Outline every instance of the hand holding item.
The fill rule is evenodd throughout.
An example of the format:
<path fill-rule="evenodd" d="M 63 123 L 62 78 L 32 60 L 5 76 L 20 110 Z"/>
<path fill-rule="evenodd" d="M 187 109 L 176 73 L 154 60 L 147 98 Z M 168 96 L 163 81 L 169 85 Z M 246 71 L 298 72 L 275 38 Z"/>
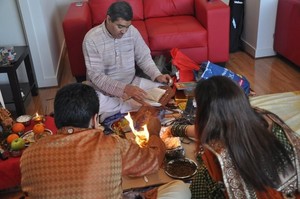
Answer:
<path fill-rule="evenodd" d="M 172 80 L 171 76 L 167 74 L 162 74 L 164 75 L 158 75 L 160 76 L 156 77 L 156 81 L 160 82 L 161 83 L 165 83 L 169 84 Z"/>
<path fill-rule="evenodd" d="M 147 128 L 150 136 L 153 135 L 159 136 L 161 128 L 161 124 L 159 119 L 156 117 L 152 117 L 154 116 L 150 117 L 147 123 Z"/>
<path fill-rule="evenodd" d="M 145 91 L 137 86 L 132 85 L 128 84 L 128 86 L 127 84 L 124 90 L 124 94 L 129 98 L 132 98 L 138 101 L 143 101 L 145 98 L 147 94 Z"/>

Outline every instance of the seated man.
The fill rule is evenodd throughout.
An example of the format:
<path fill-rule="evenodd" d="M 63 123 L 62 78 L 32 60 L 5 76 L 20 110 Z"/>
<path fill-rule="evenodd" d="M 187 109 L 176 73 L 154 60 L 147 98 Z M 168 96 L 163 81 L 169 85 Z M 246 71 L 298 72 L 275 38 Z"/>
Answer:
<path fill-rule="evenodd" d="M 99 100 L 95 91 L 92 87 L 79 83 L 75 83 L 66 86 L 58 91 L 54 103 L 54 113 L 55 123 L 58 129 L 57 134 L 45 137 L 40 140 L 25 150 L 21 158 L 21 170 L 22 178 L 21 182 L 22 190 L 32 198 L 86 198 L 110 199 L 122 198 L 122 175 L 141 176 L 157 171 L 163 162 L 165 151 L 165 146 L 159 136 L 159 130 L 151 131 L 149 141 L 145 148 L 140 148 L 135 142 L 115 136 L 106 136 L 98 127 L 98 116 Z M 159 198 L 190 198 L 190 192 L 188 187 L 181 181 L 175 180 L 151 192 Z M 160 122 L 157 118 L 152 118 L 150 122 Z"/>
<path fill-rule="evenodd" d="M 107 11 L 107 18 L 102 24 L 91 29 L 86 35 L 83 42 L 83 50 L 87 72 L 87 79 L 96 90 L 100 101 L 99 111 L 101 122 L 106 118 L 118 112 L 125 113 L 133 110 L 137 110 L 145 98 L 146 94 L 145 90 L 157 87 L 163 83 L 167 83 L 171 81 L 171 76 L 161 74 L 154 62 L 150 54 L 150 50 L 146 44 L 138 31 L 131 23 L 133 15 L 131 6 L 126 2 L 120 1 L 112 4 Z M 141 78 L 136 76 L 135 63 L 139 66 L 145 74 L 149 76 L 151 80 Z"/>

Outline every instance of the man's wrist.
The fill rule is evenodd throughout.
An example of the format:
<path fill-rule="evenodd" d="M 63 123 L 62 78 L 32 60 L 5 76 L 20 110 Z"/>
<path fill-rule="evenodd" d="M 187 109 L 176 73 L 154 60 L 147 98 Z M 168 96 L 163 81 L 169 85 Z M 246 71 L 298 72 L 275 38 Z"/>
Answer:
<path fill-rule="evenodd" d="M 126 100 L 130 99 L 130 96 L 129 96 L 124 92 L 122 96 L 122 99 L 125 100 Z"/>

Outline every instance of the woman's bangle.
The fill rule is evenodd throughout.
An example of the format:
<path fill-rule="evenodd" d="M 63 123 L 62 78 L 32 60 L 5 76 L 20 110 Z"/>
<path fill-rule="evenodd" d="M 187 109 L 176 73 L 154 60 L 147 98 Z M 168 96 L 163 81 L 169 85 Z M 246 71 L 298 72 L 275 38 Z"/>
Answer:
<path fill-rule="evenodd" d="M 176 137 L 187 137 L 186 132 L 188 125 L 176 124 L 174 124 L 171 128 L 171 134 Z"/>

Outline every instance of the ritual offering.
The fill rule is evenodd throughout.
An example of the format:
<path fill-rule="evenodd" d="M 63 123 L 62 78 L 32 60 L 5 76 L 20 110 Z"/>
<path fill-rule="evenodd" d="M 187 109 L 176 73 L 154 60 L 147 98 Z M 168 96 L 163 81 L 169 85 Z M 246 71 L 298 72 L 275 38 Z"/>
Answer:
<path fill-rule="evenodd" d="M 31 146 L 29 145 L 35 142 L 34 135 L 33 131 L 31 130 L 32 131 L 28 131 L 22 135 L 22 139 L 23 138 L 25 142 L 25 146 Z"/>
<path fill-rule="evenodd" d="M 25 146 L 29 146 L 35 142 L 42 138 L 53 134 L 51 130 L 46 128 L 44 128 L 43 132 L 41 132 L 35 133 L 34 130 L 31 130 L 24 133 L 21 137 L 22 138 L 23 138 L 25 142 Z"/>
<path fill-rule="evenodd" d="M 24 124 L 22 123 L 17 123 L 19 122 L 15 123 L 14 123 L 12 127 L 12 131 L 13 133 L 17 133 L 22 134 L 24 132 L 25 128 Z"/>
<path fill-rule="evenodd" d="M 135 136 L 135 140 L 138 145 L 143 148 L 144 147 L 147 145 L 149 138 L 149 133 L 147 127 L 147 125 L 142 126 L 141 130 L 136 130 L 134 127 L 134 123 L 131 117 L 130 113 L 127 113 L 129 114 L 125 116 L 125 117 L 129 123 L 129 125 L 132 131 Z"/>
<path fill-rule="evenodd" d="M 0 107 L 0 133 L 2 130 L 2 134 L 4 132 L 9 132 L 14 122 L 11 116 L 11 113 L 6 109 L 2 107 Z M 0 136 L 0 140 L 1 138 L 3 136 Z"/>
<path fill-rule="evenodd" d="M 162 128 L 160 135 L 161 138 L 165 144 L 167 151 L 166 149 L 166 154 L 165 156 L 167 160 L 177 159 L 180 158 L 184 158 L 185 154 L 184 148 L 182 147 L 181 142 L 179 137 L 175 137 L 171 136 L 171 133 L 169 128 Z"/>
<path fill-rule="evenodd" d="M 136 125 L 131 117 L 131 115 L 129 112 L 128 115 L 125 116 L 125 119 L 129 122 L 129 126 L 133 134 L 134 134 L 136 143 L 142 148 L 146 146 L 149 140 L 150 135 L 159 135 L 159 133 L 161 129 L 161 125 L 160 120 L 156 117 L 149 115 L 144 118 L 143 124 L 140 128 L 140 125 Z"/>
<path fill-rule="evenodd" d="M 111 124 L 111 128 L 113 132 L 122 137 L 124 137 L 124 133 L 128 132 L 130 131 L 129 122 L 124 118 L 120 118 L 120 119 L 116 121 Z"/>
<path fill-rule="evenodd" d="M 173 178 L 178 179 L 185 179 L 189 178 L 193 176 L 197 173 L 198 166 L 197 165 L 194 161 L 187 158 L 182 158 L 184 159 L 175 159 L 170 161 L 166 164 L 165 171 L 167 175 Z"/>
<path fill-rule="evenodd" d="M 20 137 L 15 139 L 11 142 L 11 150 L 16 151 L 21 150 L 25 148 L 25 142 L 23 138 Z"/>
<path fill-rule="evenodd" d="M 19 135 L 15 133 L 11 133 L 11 134 L 7 136 L 6 141 L 8 144 L 11 144 L 13 140 L 17 139 L 18 137 L 19 139 Z"/>
<path fill-rule="evenodd" d="M 45 117 L 43 115 L 39 115 L 37 112 L 32 118 L 32 120 L 36 123 L 43 123 L 45 121 Z"/>
<path fill-rule="evenodd" d="M 40 134 L 44 133 L 45 129 L 44 124 L 40 123 L 36 124 L 35 124 L 32 129 L 32 131 L 36 134 Z"/>
<path fill-rule="evenodd" d="M 19 116 L 16 120 L 16 122 L 21 123 L 25 126 L 29 126 L 30 124 L 30 122 L 32 118 L 32 116 L 28 115 L 23 115 Z"/>
<path fill-rule="evenodd" d="M 23 138 L 19 137 L 15 139 L 10 143 L 10 156 L 14 157 L 18 157 L 22 155 L 23 150 L 25 147 L 25 140 Z"/>
<path fill-rule="evenodd" d="M 165 144 L 167 149 L 173 149 L 177 148 L 181 146 L 181 142 L 179 137 L 176 137 L 170 136 L 171 133 L 167 131 L 171 131 L 167 128 L 163 128 L 160 134 L 161 139 L 162 139 Z"/>

